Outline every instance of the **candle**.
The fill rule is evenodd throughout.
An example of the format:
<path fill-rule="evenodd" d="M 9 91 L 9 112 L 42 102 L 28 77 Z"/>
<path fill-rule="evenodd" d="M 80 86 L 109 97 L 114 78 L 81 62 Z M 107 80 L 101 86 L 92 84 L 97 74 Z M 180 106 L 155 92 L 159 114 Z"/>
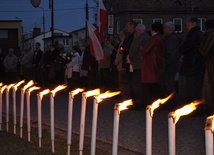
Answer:
<path fill-rule="evenodd" d="M 68 123 L 67 138 L 67 143 L 68 147 L 67 151 L 67 155 L 70 155 L 70 147 L 71 143 L 72 129 L 72 123 L 73 107 L 73 102 L 74 96 L 80 92 L 82 92 L 85 90 L 83 89 L 79 89 L 79 88 L 73 91 L 70 91 L 69 94 L 68 109 Z"/>
<path fill-rule="evenodd" d="M 213 155 L 213 133 L 214 121 L 213 117 L 214 119 L 214 114 L 213 116 L 207 117 L 205 127 L 205 147 L 206 155 Z"/>
<path fill-rule="evenodd" d="M 80 126 L 80 130 L 79 145 L 79 154 L 82 155 L 84 140 L 85 123 L 86 105 L 86 101 L 87 97 L 88 97 L 100 94 L 100 89 L 94 89 L 96 90 L 87 91 L 89 92 L 85 92 L 82 94 L 81 115 Z"/>
<path fill-rule="evenodd" d="M 24 83 L 24 80 L 23 80 L 19 82 L 13 86 L 13 114 L 14 128 L 14 134 L 16 134 L 16 127 L 17 123 L 16 114 L 16 92 L 19 86 L 23 83 Z"/>
<path fill-rule="evenodd" d="M 103 102 L 103 99 L 109 98 L 114 96 L 120 94 L 119 90 L 118 92 L 110 92 L 108 91 L 104 93 L 96 96 L 94 96 L 93 109 L 92 125 L 92 129 L 91 144 L 91 155 L 95 155 L 96 149 L 96 139 L 97 127 L 97 123 L 98 109 L 98 105 L 102 100 Z"/>
<path fill-rule="evenodd" d="M 146 111 L 146 155 L 152 155 L 152 119 L 154 112 L 154 110 L 158 108 L 159 107 L 161 106 L 159 105 L 166 103 L 174 94 L 175 93 L 171 93 L 170 95 L 165 98 L 161 99 L 159 99 L 155 101 L 150 105 L 147 106 Z"/>
<path fill-rule="evenodd" d="M 55 151 L 54 146 L 55 135 L 54 126 L 54 97 L 56 93 L 57 92 L 61 90 L 66 88 L 66 85 L 60 85 L 55 88 L 55 89 L 51 91 L 50 98 L 50 117 L 51 133 L 52 149 L 52 153 L 56 152 Z"/>
<path fill-rule="evenodd" d="M 0 87 L 0 131 L 2 131 L 2 96 L 3 92 L 7 86 L 5 85 L 2 87 Z"/>
<path fill-rule="evenodd" d="M 48 89 L 44 90 L 43 91 L 38 93 L 37 96 L 37 100 L 38 112 L 37 110 L 38 114 L 38 133 L 39 143 L 39 147 L 41 147 L 41 143 L 42 133 L 42 108 L 41 110 L 42 99 L 44 95 L 49 93 L 51 91 Z"/>
<path fill-rule="evenodd" d="M 22 138 L 22 132 L 23 134 L 22 130 L 23 126 L 23 122 L 24 108 L 24 98 L 25 90 L 30 87 L 35 83 L 31 80 L 32 81 L 29 81 L 22 89 L 21 87 L 21 92 L 20 107 L 20 138 Z"/>
<path fill-rule="evenodd" d="M 6 89 L 6 130 L 8 133 L 9 127 L 9 94 L 10 88 L 15 84 L 11 84 L 7 86 Z"/>
<path fill-rule="evenodd" d="M 186 105 L 181 108 L 176 110 L 177 111 L 171 112 L 169 113 L 168 118 L 169 116 L 168 121 L 168 137 L 169 141 L 168 139 L 169 145 L 168 144 L 169 148 L 169 155 L 175 155 L 176 151 L 176 148 L 175 133 L 176 135 L 175 130 L 176 126 L 175 126 L 181 116 L 187 115 L 191 113 L 192 112 L 197 109 L 197 105 L 201 104 L 202 103 L 204 102 L 202 101 L 193 101 L 195 102 L 191 102 L 191 103 Z"/>
<path fill-rule="evenodd" d="M 146 155 L 152 155 L 152 118 L 150 110 L 151 110 L 151 106 L 149 105 L 148 104 L 146 111 Z"/>
<path fill-rule="evenodd" d="M 121 103 L 116 104 L 114 108 L 114 116 L 113 131 L 113 141 L 112 146 L 113 144 L 112 151 L 112 155 L 117 155 L 118 153 L 118 143 L 119 127 L 119 120 L 120 112 L 123 110 L 129 109 L 126 107 L 133 104 L 132 101 L 133 100 L 127 100 Z"/>
<path fill-rule="evenodd" d="M 34 86 L 34 87 L 29 88 L 26 92 L 26 96 L 27 110 L 27 127 L 28 137 L 28 141 L 30 141 L 30 134 L 31 130 L 30 115 L 30 95 L 33 90 L 38 90 L 41 88 L 39 87 Z"/>

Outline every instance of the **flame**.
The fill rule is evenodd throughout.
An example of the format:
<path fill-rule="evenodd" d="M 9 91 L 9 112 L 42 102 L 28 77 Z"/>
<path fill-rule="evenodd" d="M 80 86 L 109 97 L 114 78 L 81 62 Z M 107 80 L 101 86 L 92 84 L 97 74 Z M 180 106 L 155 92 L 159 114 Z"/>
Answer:
<path fill-rule="evenodd" d="M 23 80 L 17 83 L 13 86 L 14 90 L 16 91 L 19 86 L 26 81 Z"/>
<path fill-rule="evenodd" d="M 94 97 L 96 98 L 98 103 L 102 101 L 103 99 L 112 97 L 116 95 L 120 94 L 120 91 L 114 92 L 106 91 L 106 92 L 97 96 Z"/>
<path fill-rule="evenodd" d="M 96 89 L 82 93 L 85 94 L 86 98 L 87 97 L 98 95 L 100 94 L 100 89 Z"/>
<path fill-rule="evenodd" d="M 7 86 L 8 85 L 3 85 L 5 86 L 1 87 L 1 94 Z"/>
<path fill-rule="evenodd" d="M 68 86 L 64 85 L 60 85 L 58 86 L 53 90 L 51 92 L 53 95 L 54 97 L 56 93 L 57 92 L 66 88 Z"/>
<path fill-rule="evenodd" d="M 51 92 L 50 91 L 49 89 L 47 89 L 43 90 L 43 91 L 38 93 L 38 95 L 40 96 L 41 100 L 43 96 Z"/>
<path fill-rule="evenodd" d="M 121 45 L 120 50 L 121 53 L 124 49 Z"/>
<path fill-rule="evenodd" d="M 116 104 L 115 109 L 117 109 L 120 114 L 120 110 L 121 111 L 128 109 L 128 107 L 126 106 L 133 105 L 133 101 L 131 99 L 129 100 L 124 101 L 121 103 Z"/>
<path fill-rule="evenodd" d="M 29 81 L 23 88 L 24 93 L 26 89 L 30 87 L 34 84 L 33 80 Z"/>
<path fill-rule="evenodd" d="M 160 106 L 162 104 L 166 103 L 169 99 L 173 97 L 174 93 L 171 93 L 169 96 L 163 99 L 159 99 L 153 102 L 152 105 L 149 105 L 149 109 L 150 109 L 151 116 L 153 116 L 154 112 L 154 110 Z"/>
<path fill-rule="evenodd" d="M 11 85 L 7 85 L 6 87 L 8 91 L 11 90 L 9 89 L 15 85 L 16 84 L 9 84 Z"/>
<path fill-rule="evenodd" d="M 72 96 L 78 95 L 77 94 L 84 91 L 84 89 L 78 88 L 76 89 L 72 91 L 71 90 Z"/>
<path fill-rule="evenodd" d="M 214 127 L 214 115 L 207 117 L 206 122 L 205 130 L 211 130 L 213 133 Z"/>
<path fill-rule="evenodd" d="M 35 90 L 38 90 L 42 88 L 34 86 L 28 89 L 28 91 L 29 93 Z"/>
<path fill-rule="evenodd" d="M 176 124 L 180 117 L 186 115 L 190 114 L 192 112 L 197 109 L 197 105 L 201 104 L 202 103 L 204 102 L 200 100 L 198 101 L 194 101 L 189 104 L 186 105 L 181 108 L 176 110 L 176 111 L 170 113 L 170 117 L 171 115 L 174 119 L 174 123 Z"/>
<path fill-rule="evenodd" d="M 3 84 L 4 83 L 0 83 L 0 88 Z"/>

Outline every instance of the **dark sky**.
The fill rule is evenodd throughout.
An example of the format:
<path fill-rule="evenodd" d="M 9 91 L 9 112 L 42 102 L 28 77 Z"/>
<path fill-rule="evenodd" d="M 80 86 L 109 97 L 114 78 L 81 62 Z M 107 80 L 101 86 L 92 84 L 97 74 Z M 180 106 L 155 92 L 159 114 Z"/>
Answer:
<path fill-rule="evenodd" d="M 51 9 L 49 9 L 49 0 L 41 0 L 40 8 L 34 8 L 32 5 L 30 0 L 0 0 L 0 20 L 14 20 L 17 16 L 20 20 L 21 18 L 23 22 L 24 33 L 32 31 L 34 27 L 40 27 L 42 31 L 43 26 L 42 23 L 43 10 L 44 8 L 45 18 L 45 25 L 46 33 L 49 29 L 50 31 L 51 19 Z M 55 16 L 54 20 L 54 27 L 67 32 L 72 32 L 70 31 L 76 30 L 85 26 L 85 6 L 86 0 L 54 0 L 54 12 Z M 96 13 L 96 5 L 95 0 L 88 0 L 89 6 L 89 19 L 92 24 L 94 21 L 94 13 Z"/>

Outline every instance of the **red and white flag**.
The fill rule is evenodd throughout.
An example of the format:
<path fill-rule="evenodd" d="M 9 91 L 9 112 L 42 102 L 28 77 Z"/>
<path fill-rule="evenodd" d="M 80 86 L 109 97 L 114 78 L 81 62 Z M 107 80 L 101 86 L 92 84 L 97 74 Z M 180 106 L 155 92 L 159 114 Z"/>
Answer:
<path fill-rule="evenodd" d="M 104 59 L 104 55 L 103 50 L 99 41 L 95 33 L 96 29 L 88 20 L 87 23 L 88 31 L 90 42 L 90 50 L 91 54 L 95 57 L 96 60 L 102 60 Z"/>
<path fill-rule="evenodd" d="M 99 30 L 99 32 L 103 32 L 107 26 L 108 22 L 108 18 L 107 11 L 104 5 L 102 0 L 99 0 L 98 5 L 97 21 L 97 26 Z"/>

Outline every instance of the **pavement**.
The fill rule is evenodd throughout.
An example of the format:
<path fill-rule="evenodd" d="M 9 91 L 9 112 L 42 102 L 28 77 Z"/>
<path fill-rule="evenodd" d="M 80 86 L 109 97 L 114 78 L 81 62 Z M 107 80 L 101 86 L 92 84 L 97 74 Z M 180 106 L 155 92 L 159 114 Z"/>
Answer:
<path fill-rule="evenodd" d="M 146 110 L 136 111 L 126 110 L 121 112 L 120 116 L 119 135 L 119 155 L 146 155 Z M 207 115 L 201 115 L 199 116 L 184 116 L 180 118 L 176 125 L 176 155 L 205 155 L 205 139 L 204 128 Z M 97 147 L 107 151 L 111 154 L 113 133 L 113 127 L 114 105 L 120 101 L 116 97 L 111 99 L 107 99 L 99 103 L 98 113 L 97 132 Z M 152 136 L 152 155 L 168 155 L 168 114 L 173 108 L 169 110 L 160 108 L 154 112 L 153 120 L 152 127 L 153 125 Z M 57 130 L 64 131 L 64 136 L 66 137 L 68 114 L 68 92 L 62 92 L 55 95 L 55 126 Z M 73 114 L 73 133 L 78 136 L 79 133 L 80 122 L 81 106 L 81 95 L 76 95 L 74 99 Z M 90 144 L 90 140 L 92 124 L 92 110 L 93 100 L 91 96 L 87 100 L 85 134 L 87 143 Z M 44 124 L 50 124 L 50 104 L 49 95 L 43 96 L 42 105 L 42 120 Z M 31 92 L 31 117 L 32 121 L 37 121 L 37 97 L 36 92 Z M 19 115 L 19 107 L 20 89 L 17 92 L 17 115 Z M 10 95 L 10 112 L 12 115 L 12 95 Z M 3 111 L 5 111 L 5 96 L 3 93 Z M 24 116 L 26 119 L 26 106 L 25 108 Z"/>

